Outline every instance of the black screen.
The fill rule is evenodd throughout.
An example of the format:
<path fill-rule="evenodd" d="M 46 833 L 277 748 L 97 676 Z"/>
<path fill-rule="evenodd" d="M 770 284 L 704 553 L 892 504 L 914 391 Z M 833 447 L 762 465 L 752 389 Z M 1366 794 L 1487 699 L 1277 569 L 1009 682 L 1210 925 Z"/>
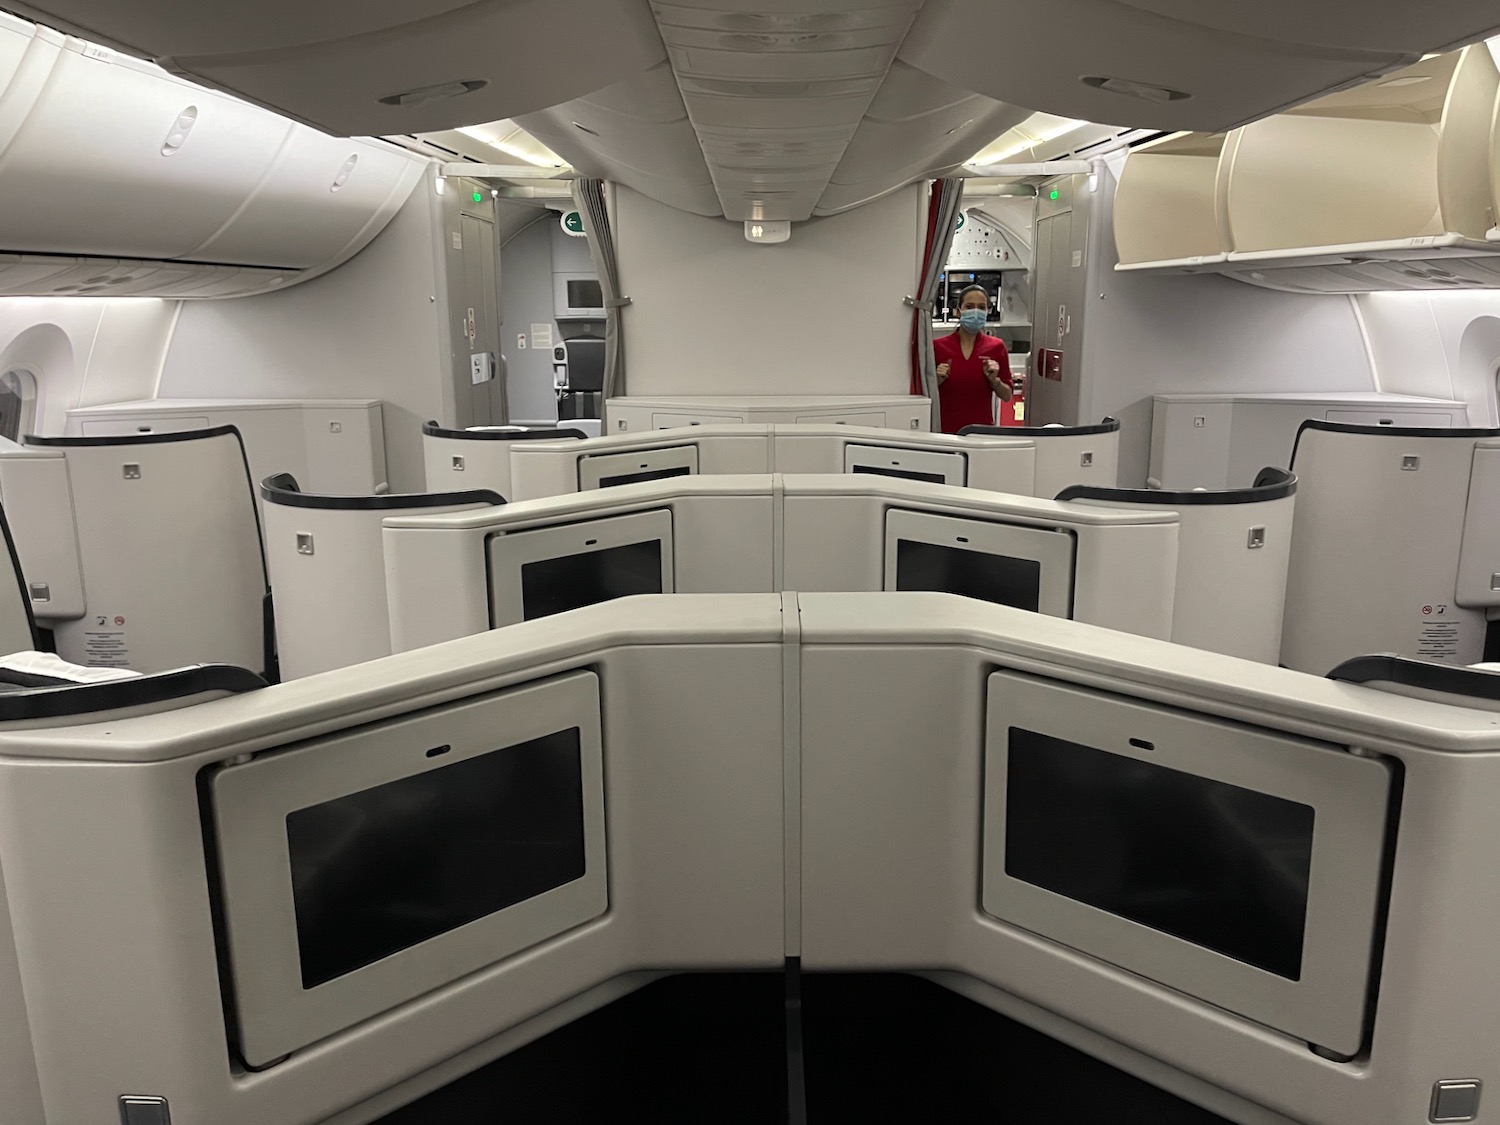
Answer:
<path fill-rule="evenodd" d="M 568 307 L 572 309 L 601 309 L 603 305 L 602 288 L 598 280 L 569 280 L 566 282 Z"/>
<path fill-rule="evenodd" d="M 880 475 L 885 476 L 923 481 L 940 484 L 946 483 L 946 477 L 942 474 L 861 465 L 853 467 L 852 472 L 858 474 Z"/>
<path fill-rule="evenodd" d="M 529 620 L 630 595 L 662 593 L 661 540 L 652 540 L 526 563 L 521 568 L 524 619 Z"/>
<path fill-rule="evenodd" d="M 600 478 L 599 488 L 603 488 L 668 478 L 691 474 L 691 470 L 687 465 L 670 468 L 637 472 Z"/>
<path fill-rule="evenodd" d="M 1041 565 L 1038 561 L 910 540 L 897 540 L 896 588 L 900 591 L 931 591 L 948 592 L 1035 612 L 1039 609 Z"/>
<path fill-rule="evenodd" d="M 1310 806 L 1014 727 L 1010 728 L 1005 857 L 1006 874 L 1296 981 L 1300 977 L 1315 815 Z"/>
<path fill-rule="evenodd" d="M 286 819 L 302 985 L 311 988 L 478 919 L 585 876 L 580 736 L 574 728 L 417 774 L 290 813 Z"/>

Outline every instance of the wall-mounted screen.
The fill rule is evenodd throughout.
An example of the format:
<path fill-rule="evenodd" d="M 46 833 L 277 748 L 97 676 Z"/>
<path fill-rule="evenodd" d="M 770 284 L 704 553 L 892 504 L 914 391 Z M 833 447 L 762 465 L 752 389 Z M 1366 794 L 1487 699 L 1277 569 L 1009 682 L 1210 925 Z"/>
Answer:
<path fill-rule="evenodd" d="M 663 592 L 662 539 L 647 540 L 525 563 L 521 567 L 524 619 L 529 620 L 625 596 Z"/>
<path fill-rule="evenodd" d="M 491 536 L 488 544 L 491 626 L 498 627 L 635 594 L 674 592 L 671 511 L 662 509 Z"/>
<path fill-rule="evenodd" d="M 311 988 L 432 938 L 583 877 L 586 872 L 580 733 L 575 727 L 292 811 L 285 817 L 303 988 Z"/>
<path fill-rule="evenodd" d="M 691 475 L 691 470 L 685 466 L 637 471 L 601 477 L 597 487 L 604 488 Z"/>
<path fill-rule="evenodd" d="M 1309 805 L 1013 726 L 1009 728 L 1005 871 L 1012 877 L 1295 980 L 1301 973 L 1315 813 Z M 1132 870 L 1122 878 L 1120 865 Z"/>
<path fill-rule="evenodd" d="M 983 552 L 958 546 L 899 539 L 897 543 L 896 576 L 898 590 L 948 592 L 1036 612 L 1039 606 L 1042 565 L 1035 559 Z"/>
<path fill-rule="evenodd" d="M 557 936 L 600 915 L 608 908 L 598 679 L 581 672 L 336 733 L 221 769 L 210 778 L 212 830 L 221 876 L 216 902 L 227 947 L 238 1053 L 248 1065 L 259 1066 Z"/>
<path fill-rule="evenodd" d="M 581 491 L 694 474 L 698 473 L 698 451 L 696 445 L 679 445 L 628 453 L 585 455 L 578 459 L 578 486 Z"/>
<path fill-rule="evenodd" d="M 1073 581 L 1074 539 L 1070 532 L 909 511 L 893 510 L 886 515 L 885 590 L 947 592 L 1059 617 L 1070 617 Z"/>
<path fill-rule="evenodd" d="M 871 465 L 857 465 L 851 471 L 857 474 L 878 475 L 897 478 L 924 481 L 930 483 L 942 484 L 947 483 L 943 474 L 918 471 Z"/>
<path fill-rule="evenodd" d="M 582 319 L 605 319 L 604 302 L 601 283 L 593 272 L 564 271 L 553 274 L 554 292 L 554 316 L 559 320 Z"/>
<path fill-rule="evenodd" d="M 986 733 L 982 905 L 986 914 L 1339 1054 L 1352 1056 L 1361 1048 L 1383 873 L 1391 777 L 1385 763 L 1324 743 L 1012 672 L 990 676 Z"/>
<path fill-rule="evenodd" d="M 896 446 L 886 447 L 851 444 L 844 446 L 844 472 L 849 473 L 865 473 L 959 486 L 965 485 L 967 480 L 967 459 L 964 453 L 906 449 Z"/>

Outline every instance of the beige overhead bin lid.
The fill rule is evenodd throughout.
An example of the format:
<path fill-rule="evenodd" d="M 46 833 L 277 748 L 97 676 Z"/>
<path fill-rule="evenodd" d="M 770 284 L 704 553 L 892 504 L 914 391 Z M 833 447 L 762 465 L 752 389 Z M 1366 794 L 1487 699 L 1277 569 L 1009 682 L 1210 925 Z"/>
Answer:
<path fill-rule="evenodd" d="M 1120 270 L 1205 267 L 1228 261 L 1230 248 L 1225 223 L 1220 178 L 1221 159 L 1226 139 L 1224 134 L 1183 133 L 1160 139 L 1132 150 L 1120 174 L 1114 205 L 1114 227 Z"/>
<path fill-rule="evenodd" d="M 1345 293 L 1389 290 L 1500 287 L 1500 248 L 1486 238 L 1494 223 L 1495 151 L 1491 125 L 1500 89 L 1500 72 L 1483 44 L 1422 61 L 1374 83 L 1339 93 L 1220 136 L 1184 135 L 1143 147 L 1126 159 L 1116 203 L 1115 228 L 1122 269 L 1209 270 L 1265 287 L 1308 293 Z"/>
<path fill-rule="evenodd" d="M 421 178 L 427 162 L 384 142 L 334 138 L 219 92 L 204 89 L 145 63 L 0 13 L 0 265 L 0 294 L 94 293 L 103 295 L 226 296 L 268 291 L 321 273 L 352 256 L 382 230 Z"/>

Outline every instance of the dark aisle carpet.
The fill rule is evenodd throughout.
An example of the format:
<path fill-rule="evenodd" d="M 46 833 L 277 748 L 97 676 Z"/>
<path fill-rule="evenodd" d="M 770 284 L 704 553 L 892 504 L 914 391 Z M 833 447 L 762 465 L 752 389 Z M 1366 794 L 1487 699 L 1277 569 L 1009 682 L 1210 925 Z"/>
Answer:
<path fill-rule="evenodd" d="M 804 974 L 800 977 L 802 1053 L 790 1055 L 805 1073 L 805 1103 L 799 1096 L 797 1067 L 788 1082 L 787 978 L 780 973 L 691 974 L 658 981 L 383 1118 L 376 1125 L 565 1125 L 639 1121 L 657 1125 L 867 1125 L 952 1122 L 1008 1125 L 1223 1125 L 1227 1122 L 927 981 L 897 974 Z"/>

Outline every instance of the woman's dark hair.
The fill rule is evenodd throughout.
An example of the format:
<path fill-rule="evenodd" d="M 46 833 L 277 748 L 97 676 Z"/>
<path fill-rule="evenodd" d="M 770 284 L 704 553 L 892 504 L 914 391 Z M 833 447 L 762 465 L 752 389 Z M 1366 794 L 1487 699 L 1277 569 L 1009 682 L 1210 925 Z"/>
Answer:
<path fill-rule="evenodd" d="M 988 308 L 990 300 L 990 295 L 987 289 L 982 285 L 976 283 L 968 286 L 962 290 L 958 296 L 957 305 L 962 306 L 965 297 L 972 292 L 978 292 L 984 295 L 986 300 L 986 307 Z"/>

